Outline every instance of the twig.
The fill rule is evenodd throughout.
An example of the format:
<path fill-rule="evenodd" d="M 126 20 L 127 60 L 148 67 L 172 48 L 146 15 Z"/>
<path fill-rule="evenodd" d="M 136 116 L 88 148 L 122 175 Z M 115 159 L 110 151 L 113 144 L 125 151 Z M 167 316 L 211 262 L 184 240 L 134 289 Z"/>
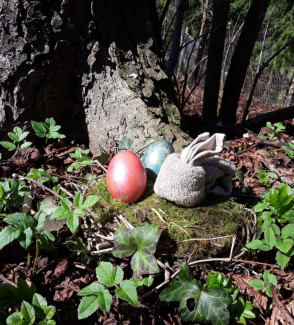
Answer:
<path fill-rule="evenodd" d="M 74 265 L 76 268 L 86 270 L 94 274 L 96 274 L 96 271 L 93 269 L 88 267 L 81 264 L 74 263 Z"/>
<path fill-rule="evenodd" d="M 232 257 L 232 261 L 237 262 L 239 262 L 249 264 L 253 264 L 267 266 L 274 268 L 280 268 L 280 266 L 267 263 L 254 261 L 246 260 L 239 259 L 233 258 Z"/>
<path fill-rule="evenodd" d="M 103 254 L 109 252 L 111 252 L 113 249 L 113 247 L 109 248 L 103 249 L 100 250 L 91 252 L 92 255 L 96 255 Z"/>
<path fill-rule="evenodd" d="M 7 283 L 11 285 L 16 288 L 17 288 L 17 285 L 13 282 L 7 279 L 1 274 L 0 275 L 0 279 L 5 283 Z"/>
<path fill-rule="evenodd" d="M 23 179 L 31 182 L 37 185 L 42 188 L 46 191 L 49 192 L 55 196 L 61 199 L 63 199 L 63 197 L 57 193 L 41 183 L 33 179 L 23 176 L 16 176 L 20 179 Z"/>
<path fill-rule="evenodd" d="M 277 295 L 276 287 L 272 286 L 271 285 L 271 290 L 273 298 L 274 304 L 279 308 L 281 317 L 290 325 L 294 325 L 294 319 L 291 315 L 288 310 L 284 305 L 279 299 Z"/>
<path fill-rule="evenodd" d="M 236 238 L 236 236 L 234 235 L 228 235 L 224 236 L 217 237 L 205 238 L 195 238 L 183 240 L 176 242 L 178 244 L 191 241 L 205 241 L 216 240 L 226 238 Z"/>
<path fill-rule="evenodd" d="M 98 164 L 103 170 L 106 174 L 107 173 L 107 169 L 100 163 L 98 159 L 93 161 Z"/>

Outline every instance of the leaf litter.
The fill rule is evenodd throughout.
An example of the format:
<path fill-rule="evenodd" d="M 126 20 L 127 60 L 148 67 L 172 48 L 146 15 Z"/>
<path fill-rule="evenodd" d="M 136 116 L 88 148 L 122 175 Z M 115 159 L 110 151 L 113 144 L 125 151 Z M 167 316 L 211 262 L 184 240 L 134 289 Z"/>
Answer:
<path fill-rule="evenodd" d="M 0 282 L 16 286 L 19 279 L 23 279 L 29 286 L 36 285 L 38 293 L 42 294 L 49 302 L 57 307 L 57 324 L 182 324 L 179 314 L 178 303 L 160 301 L 158 297 L 159 290 L 153 292 L 144 298 L 150 289 L 140 288 L 139 295 L 139 308 L 134 308 L 124 301 L 119 299 L 114 299 L 110 312 L 106 314 L 98 310 L 94 317 L 84 320 L 77 321 L 77 309 L 80 300 L 76 293 L 94 281 L 95 277 L 93 270 L 99 260 L 109 259 L 110 255 L 98 255 L 90 266 L 82 265 L 80 256 L 71 257 L 69 250 L 65 246 L 65 242 L 73 237 L 71 233 L 63 224 L 51 228 L 56 238 L 55 250 L 47 252 L 41 251 L 38 259 L 35 273 L 33 275 L 31 266 L 27 266 L 23 259 L 26 251 L 13 242 L 1 251 L 0 272 Z M 237 199 L 247 203 L 250 208 L 258 199 L 259 195 L 272 185 L 278 186 L 280 182 L 286 182 L 293 187 L 294 175 L 294 161 L 287 156 L 281 145 L 294 141 L 293 136 L 283 132 L 277 134 L 277 140 L 264 140 L 260 136 L 270 134 L 271 130 L 263 128 L 258 135 L 250 134 L 229 141 L 221 154 L 225 158 L 232 161 L 240 173 L 234 180 L 234 190 L 233 194 Z M 242 296 L 253 303 L 257 317 L 252 320 L 247 320 L 247 324 L 276 324 L 281 325 L 288 324 L 280 305 L 273 305 L 272 298 L 268 297 L 265 292 L 254 289 L 248 283 L 253 279 L 259 279 L 266 269 L 276 276 L 278 280 L 278 297 L 280 302 L 288 311 L 290 316 L 294 318 L 294 302 L 293 298 L 294 282 L 293 263 L 290 262 L 285 271 L 275 267 L 273 258 L 266 254 L 257 252 L 256 256 L 251 256 L 249 261 L 244 260 L 218 264 L 214 266 L 226 277 L 232 276 L 233 282 L 238 288 Z M 69 173 L 65 170 L 72 162 L 69 154 L 75 152 L 76 148 L 81 147 L 74 144 L 68 145 L 62 140 L 44 148 L 45 154 L 40 154 L 38 149 L 29 148 L 5 162 L 1 162 L 0 169 L 1 177 L 9 177 L 13 173 L 24 177 L 29 169 L 37 164 L 44 170 L 49 170 L 51 174 L 59 177 L 59 183 L 71 193 L 84 186 L 83 174 L 94 174 L 96 178 L 105 173 L 100 165 L 81 167 Z M 56 200 L 47 190 L 32 183 L 31 187 L 33 192 L 33 209 L 39 200 L 46 198 Z M 263 170 L 276 173 L 277 178 L 268 178 L 269 185 L 262 184 L 255 170 Z M 194 277 L 202 281 L 207 270 L 212 271 L 214 267 L 203 264 L 196 267 Z M 182 256 L 175 256 L 162 258 L 163 265 L 177 266 Z M 131 276 L 130 258 L 124 257 L 120 263 L 124 270 L 125 274 Z M 160 272 L 155 278 L 154 285 L 160 285 L 163 281 L 164 272 Z M 101 248 L 108 241 L 101 240 Z M 113 156 L 113 151 L 109 151 L 109 157 Z M 110 245 L 105 245 L 107 251 Z M 258 105 L 259 111 L 263 107 Z M 113 260 L 114 265 L 118 262 Z M 242 257 L 247 256 L 245 252 Z"/>

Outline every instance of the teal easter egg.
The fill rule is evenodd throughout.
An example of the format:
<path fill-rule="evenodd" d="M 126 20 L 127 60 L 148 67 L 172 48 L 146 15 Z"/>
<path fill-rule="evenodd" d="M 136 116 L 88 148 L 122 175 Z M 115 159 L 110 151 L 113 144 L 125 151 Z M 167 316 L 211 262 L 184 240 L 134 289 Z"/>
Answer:
<path fill-rule="evenodd" d="M 155 179 L 156 178 L 161 167 L 164 161 L 168 155 L 174 152 L 174 149 L 171 143 L 165 140 L 159 140 L 149 146 L 142 159 L 143 166 L 145 167 L 147 173 L 147 177 L 151 179 Z"/>

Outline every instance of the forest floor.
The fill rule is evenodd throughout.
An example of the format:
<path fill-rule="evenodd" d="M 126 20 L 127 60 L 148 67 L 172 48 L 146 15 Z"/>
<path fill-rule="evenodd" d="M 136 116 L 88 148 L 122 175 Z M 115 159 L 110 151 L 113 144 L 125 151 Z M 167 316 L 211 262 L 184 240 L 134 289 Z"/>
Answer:
<path fill-rule="evenodd" d="M 34 245 L 31 250 L 32 262 L 27 266 L 26 258 L 27 252 L 15 241 L 3 248 L 1 252 L 0 267 L 0 312 L 11 313 L 18 308 L 6 308 L 1 304 L 4 300 L 1 285 L 5 284 L 17 289 L 18 279 L 24 279 L 29 286 L 36 286 L 36 292 L 45 297 L 50 305 L 56 306 L 57 311 L 54 317 L 57 324 L 65 325 L 86 324 L 182 324 L 178 309 L 179 304 L 175 302 L 166 302 L 159 300 L 159 294 L 164 287 L 150 292 L 155 286 L 165 282 L 165 277 L 175 271 L 176 267 L 168 272 L 161 271 L 156 277 L 151 288 L 143 287 L 139 290 L 139 307 L 135 308 L 122 299 L 114 299 L 110 310 L 107 314 L 99 310 L 90 317 L 78 321 L 77 312 L 81 297 L 77 295 L 78 291 L 96 280 L 95 269 L 99 260 L 109 261 L 122 267 L 127 275 L 131 275 L 130 258 L 116 259 L 106 250 L 112 245 L 105 242 L 106 253 L 101 252 L 99 256 L 92 256 L 83 248 L 69 249 L 65 242 L 78 237 L 86 241 L 83 228 L 73 235 L 65 225 L 52 221 L 48 228 L 55 236 L 54 251 L 40 251 L 35 268 L 33 271 Z M 234 250 L 233 259 L 225 260 L 228 256 L 216 256 L 225 259 L 217 262 L 208 261 L 193 268 L 193 275 L 196 280 L 204 282 L 207 270 L 213 274 L 217 271 L 226 277 L 232 277 L 233 285 L 237 287 L 244 300 L 251 301 L 254 307 L 255 319 L 247 319 L 247 324 L 263 324 L 274 325 L 294 324 L 294 264 L 293 257 L 283 270 L 276 262 L 274 249 L 267 252 L 257 250 L 255 254 L 241 251 L 239 246 L 239 251 Z M 247 133 L 240 137 L 227 141 L 221 155 L 235 164 L 238 172 L 234 180 L 234 188 L 231 197 L 240 202 L 254 214 L 253 207 L 260 198 L 263 192 L 274 186 L 278 188 L 280 183 L 285 183 L 293 188 L 294 176 L 294 159 L 289 157 L 282 147 L 294 142 L 293 129 L 293 121 L 287 121 L 285 130 L 277 132 L 265 127 L 257 134 Z M 75 152 L 77 147 L 85 147 L 60 141 L 42 148 L 36 149 L 28 148 L 19 154 L 13 156 L 7 161 L 2 161 L 0 167 L 0 177 L 5 178 L 15 177 L 24 180 L 30 168 L 40 168 L 50 171 L 51 175 L 58 177 L 61 188 L 70 198 L 80 185 L 84 185 L 84 175 L 88 173 L 94 174 L 96 179 L 104 175 L 113 152 L 109 152 L 109 161 L 75 169 L 71 172 L 67 171 L 68 166 L 75 161 L 69 154 Z M 49 191 L 50 183 L 42 183 L 37 179 L 30 183 L 32 198 L 28 212 L 33 215 L 37 209 L 37 204 L 40 200 L 50 197 L 55 200 L 56 196 L 53 191 Z M 273 299 L 264 290 L 256 290 L 248 284 L 253 279 L 260 279 L 266 270 L 277 277 L 277 285 L 273 289 Z M 252 114 L 260 114 L 277 108 L 254 100 Z M 197 113 L 202 105 L 200 94 L 187 109 L 188 114 Z M 249 240 L 255 238 L 257 234 L 251 231 L 245 239 Z M 177 258 L 173 256 L 161 261 L 166 263 Z M 272 177 L 267 174 L 261 175 L 260 170 L 277 175 Z M 0 230 L 7 224 L 0 222 Z M 17 294 L 26 295 L 16 290 Z"/>

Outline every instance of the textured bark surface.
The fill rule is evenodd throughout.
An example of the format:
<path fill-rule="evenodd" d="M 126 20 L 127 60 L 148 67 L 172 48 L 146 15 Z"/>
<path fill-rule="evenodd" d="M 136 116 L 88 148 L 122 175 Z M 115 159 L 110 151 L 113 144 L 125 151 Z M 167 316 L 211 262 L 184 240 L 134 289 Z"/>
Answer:
<path fill-rule="evenodd" d="M 90 149 L 96 154 L 101 147 L 106 149 L 114 142 L 119 142 L 124 137 L 133 138 L 133 150 L 139 149 L 155 139 L 164 137 L 168 140 L 175 142 L 179 148 L 183 142 L 182 133 L 179 128 L 179 114 L 174 105 L 169 102 L 167 96 L 171 97 L 172 92 L 158 56 L 160 36 L 156 34 L 156 25 L 155 0 L 100 1 L 88 0 L 0 0 L 1 18 L 0 43 L 0 123 L 2 134 L 10 130 L 13 124 L 34 120 L 42 121 L 47 117 L 54 117 L 63 127 L 63 132 L 70 138 L 85 142 L 89 139 Z"/>

